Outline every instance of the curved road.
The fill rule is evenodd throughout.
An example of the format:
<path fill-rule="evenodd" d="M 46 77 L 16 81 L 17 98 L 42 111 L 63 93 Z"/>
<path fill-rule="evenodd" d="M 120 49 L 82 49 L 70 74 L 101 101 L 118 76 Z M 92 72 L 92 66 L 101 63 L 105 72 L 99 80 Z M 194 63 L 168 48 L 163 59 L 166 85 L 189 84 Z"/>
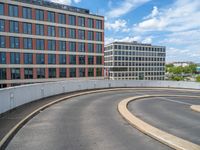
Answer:
<path fill-rule="evenodd" d="M 200 97 L 198 98 L 180 97 L 155 97 L 151 98 L 147 98 L 134 101 L 130 103 L 128 107 L 131 112 L 138 117 L 144 121 L 160 129 L 177 136 L 197 144 L 200 145 L 200 113 L 191 110 L 190 107 L 192 105 L 200 105 Z"/>
<path fill-rule="evenodd" d="M 32 119 L 18 132 L 8 145 L 7 149 L 14 150 L 59 150 L 67 149 L 74 150 L 137 150 L 141 149 L 142 150 L 169 150 L 170 148 L 147 136 L 143 134 L 128 124 L 119 114 L 117 110 L 117 104 L 123 99 L 129 97 L 147 94 L 167 94 L 200 95 L 195 92 L 191 92 L 152 90 L 125 90 L 123 91 L 113 91 L 86 95 L 70 99 L 52 106 L 39 114 Z M 152 101 L 153 105 L 156 102 Z"/>

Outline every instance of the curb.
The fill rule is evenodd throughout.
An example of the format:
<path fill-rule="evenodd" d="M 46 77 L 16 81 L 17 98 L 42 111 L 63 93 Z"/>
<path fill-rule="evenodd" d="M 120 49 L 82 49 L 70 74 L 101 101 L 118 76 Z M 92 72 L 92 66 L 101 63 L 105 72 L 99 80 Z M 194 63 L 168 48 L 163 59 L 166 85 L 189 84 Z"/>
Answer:
<path fill-rule="evenodd" d="M 130 97 L 123 100 L 118 104 L 118 110 L 119 112 L 125 120 L 129 122 L 132 126 L 139 130 L 143 133 L 146 134 L 151 137 L 168 146 L 174 149 L 179 150 L 200 150 L 200 146 L 198 145 L 183 139 L 168 133 L 157 128 L 143 121 L 137 117 L 132 114 L 128 109 L 127 107 L 130 102 L 136 100 L 153 97 L 164 97 L 162 96 L 169 97 L 175 97 L 172 95 L 144 95 L 146 96 L 142 96 Z M 181 97 L 179 96 L 190 97 L 198 97 L 199 99 L 199 96 L 178 95 L 177 95 L 174 96 L 177 97 Z"/>
<path fill-rule="evenodd" d="M 198 112 L 200 113 L 200 105 L 194 105 L 190 106 L 190 107 L 193 111 Z"/>

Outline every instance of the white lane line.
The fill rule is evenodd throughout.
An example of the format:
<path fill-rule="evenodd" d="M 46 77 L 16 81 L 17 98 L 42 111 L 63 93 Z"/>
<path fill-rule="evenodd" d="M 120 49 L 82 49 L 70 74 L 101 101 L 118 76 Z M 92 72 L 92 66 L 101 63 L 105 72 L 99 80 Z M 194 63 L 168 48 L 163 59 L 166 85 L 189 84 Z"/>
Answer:
<path fill-rule="evenodd" d="M 176 103 L 188 105 L 191 106 L 189 105 L 193 105 L 193 104 L 185 102 L 175 100 L 167 98 L 161 97 L 157 97 L 165 101 L 175 102 Z"/>
<path fill-rule="evenodd" d="M 159 98 L 165 101 L 168 101 L 177 103 L 191 106 L 191 105 L 195 105 L 190 103 L 189 103 L 175 100 L 167 98 L 161 97 L 156 97 Z M 137 92 L 138 94 L 145 95 L 145 93 L 141 92 Z"/>

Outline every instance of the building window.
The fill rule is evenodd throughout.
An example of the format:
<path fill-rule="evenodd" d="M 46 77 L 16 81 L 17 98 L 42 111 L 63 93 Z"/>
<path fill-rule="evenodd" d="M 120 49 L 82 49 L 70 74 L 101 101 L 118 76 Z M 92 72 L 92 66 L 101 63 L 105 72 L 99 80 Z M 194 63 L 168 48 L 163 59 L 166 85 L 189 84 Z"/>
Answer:
<path fill-rule="evenodd" d="M 48 10 L 48 17 L 47 21 L 51 22 L 55 22 L 55 13 L 53 12 L 49 12 Z"/>
<path fill-rule="evenodd" d="M 89 28 L 93 28 L 94 26 L 94 22 L 93 24 L 94 20 L 90 18 L 88 18 L 88 26 Z"/>
<path fill-rule="evenodd" d="M 55 27 L 53 26 L 48 26 L 48 36 L 55 36 Z"/>
<path fill-rule="evenodd" d="M 55 51 L 56 49 L 56 41 L 54 40 L 48 40 L 48 50 L 52 50 Z"/>
<path fill-rule="evenodd" d="M 29 53 L 24 53 L 24 64 L 33 64 L 33 54 Z"/>
<path fill-rule="evenodd" d="M 24 78 L 27 79 L 33 79 L 33 69 L 31 68 L 24 68 Z"/>
<path fill-rule="evenodd" d="M 96 64 L 98 65 L 102 65 L 102 56 L 96 56 Z"/>
<path fill-rule="evenodd" d="M 0 3 L 0 15 L 4 15 L 4 4 Z"/>
<path fill-rule="evenodd" d="M 85 68 L 79 68 L 79 77 L 85 77 Z"/>
<path fill-rule="evenodd" d="M 88 77 L 93 77 L 94 75 L 94 69 L 92 68 L 88 68 Z"/>
<path fill-rule="evenodd" d="M 37 78 L 45 78 L 45 68 L 37 68 Z"/>
<path fill-rule="evenodd" d="M 83 30 L 78 30 L 78 39 L 83 39 L 84 41 L 85 37 L 85 31 Z"/>
<path fill-rule="evenodd" d="M 44 40 L 42 39 L 36 39 L 36 49 L 39 50 L 44 50 Z"/>
<path fill-rule="evenodd" d="M 59 64 L 66 64 L 66 55 L 64 54 L 60 54 L 59 57 Z"/>
<path fill-rule="evenodd" d="M 69 51 L 75 52 L 76 50 L 76 43 L 74 42 L 69 42 Z"/>
<path fill-rule="evenodd" d="M 88 64 L 92 65 L 93 63 L 94 65 L 94 56 L 88 56 Z"/>
<path fill-rule="evenodd" d="M 74 38 L 75 40 L 76 36 L 76 30 L 74 29 L 69 29 L 69 38 Z"/>
<path fill-rule="evenodd" d="M 96 28 L 98 29 L 102 29 L 102 21 L 100 20 L 96 20 Z"/>
<path fill-rule="evenodd" d="M 32 34 L 32 24 L 30 23 L 23 23 L 23 33 L 26 34 Z"/>
<path fill-rule="evenodd" d="M 79 26 L 83 26 L 84 28 L 85 24 L 85 18 L 83 17 L 78 17 L 78 24 Z"/>
<path fill-rule="evenodd" d="M 14 33 L 18 33 L 19 31 L 19 23 L 16 21 L 12 21 L 8 22 L 10 23 L 10 32 Z"/>
<path fill-rule="evenodd" d="M 20 68 L 12 68 L 11 71 L 11 79 L 20 79 Z"/>
<path fill-rule="evenodd" d="M 0 32 L 4 32 L 5 30 L 5 20 L 0 19 Z"/>
<path fill-rule="evenodd" d="M 64 14 L 59 13 L 58 16 L 58 23 L 65 24 L 66 24 L 66 15 Z"/>
<path fill-rule="evenodd" d="M 56 78 L 56 68 L 49 68 L 48 70 L 49 78 Z"/>
<path fill-rule="evenodd" d="M 10 63 L 13 64 L 20 64 L 20 53 L 16 52 L 11 52 L 10 55 Z"/>
<path fill-rule="evenodd" d="M 66 28 L 62 27 L 60 27 L 58 28 L 59 32 L 59 37 L 66 37 Z"/>
<path fill-rule="evenodd" d="M 10 37 L 10 48 L 19 48 L 19 38 L 17 37 Z"/>
<path fill-rule="evenodd" d="M 82 43 L 78 43 L 78 51 L 81 52 L 85 52 L 85 43 L 81 42 Z"/>
<path fill-rule="evenodd" d="M 43 22 L 44 18 L 44 11 L 42 10 L 36 9 L 36 20 L 42 20 Z"/>
<path fill-rule="evenodd" d="M 71 68 L 69 69 L 70 73 L 70 77 L 76 77 L 76 68 Z"/>
<path fill-rule="evenodd" d="M 48 64 L 56 64 L 56 55 L 54 54 L 48 54 Z"/>
<path fill-rule="evenodd" d="M 36 24 L 36 35 L 44 35 L 44 25 L 40 24 Z"/>
<path fill-rule="evenodd" d="M 31 8 L 23 7 L 23 18 L 30 19 L 32 19 L 32 9 Z"/>
<path fill-rule="evenodd" d="M 0 80 L 6 80 L 6 68 L 0 68 Z"/>
<path fill-rule="evenodd" d="M 68 16 L 69 20 L 69 25 L 76 25 L 76 16 L 70 15 Z"/>
<path fill-rule="evenodd" d="M 45 62 L 45 58 L 44 54 L 36 54 L 36 63 L 39 64 L 44 64 Z"/>
<path fill-rule="evenodd" d="M 0 48 L 5 48 L 6 44 L 5 43 L 5 36 L 0 35 Z"/>
<path fill-rule="evenodd" d="M 14 5 L 9 5 L 9 16 L 16 17 L 18 17 L 18 6 Z"/>
<path fill-rule="evenodd" d="M 0 64 L 6 64 L 6 52 L 0 52 Z"/>
<path fill-rule="evenodd" d="M 76 64 L 76 55 L 69 55 L 69 64 Z"/>
<path fill-rule="evenodd" d="M 23 39 L 24 45 L 24 49 L 32 49 L 32 39 L 30 38 L 25 38 Z"/>
<path fill-rule="evenodd" d="M 94 35 L 93 31 L 88 31 L 88 40 L 94 40 Z"/>
<path fill-rule="evenodd" d="M 102 44 L 96 44 L 96 53 L 102 53 Z"/>
<path fill-rule="evenodd" d="M 86 56 L 82 55 L 77 56 L 79 57 L 79 64 L 81 64 L 81 65 L 85 64 L 85 57 Z"/>
<path fill-rule="evenodd" d="M 59 51 L 66 51 L 66 42 L 64 41 L 59 41 Z"/>
<path fill-rule="evenodd" d="M 102 68 L 96 68 L 96 76 L 102 76 Z"/>
<path fill-rule="evenodd" d="M 102 33 L 100 32 L 96 32 L 96 41 L 102 41 Z"/>
<path fill-rule="evenodd" d="M 60 77 L 63 78 L 61 77 L 66 77 L 66 68 L 60 68 L 59 71 L 59 77 Z"/>
<path fill-rule="evenodd" d="M 93 53 L 94 51 L 94 44 L 90 43 L 88 43 L 88 52 Z"/>

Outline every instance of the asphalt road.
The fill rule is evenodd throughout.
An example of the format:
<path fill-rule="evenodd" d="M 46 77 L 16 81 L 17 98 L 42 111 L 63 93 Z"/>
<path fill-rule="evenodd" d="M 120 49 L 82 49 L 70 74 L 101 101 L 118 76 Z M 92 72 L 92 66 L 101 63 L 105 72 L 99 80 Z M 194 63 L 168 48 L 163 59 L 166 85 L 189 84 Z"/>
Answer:
<path fill-rule="evenodd" d="M 140 118 L 144 121 L 160 129 L 177 136 L 197 144 L 200 145 L 200 113 L 192 111 L 190 108 L 191 105 L 200 105 L 200 96 L 199 98 L 177 97 L 155 97 L 153 98 L 148 98 L 141 100 L 139 100 L 129 103 L 129 110 L 135 115 Z"/>
<path fill-rule="evenodd" d="M 141 91 L 128 90 L 124 91 L 118 91 L 98 93 L 86 95 L 70 99 L 54 105 L 40 113 L 32 119 L 19 131 L 8 145 L 7 149 L 12 150 L 61 150 L 65 149 L 74 150 L 140 150 L 169 150 L 170 148 L 147 136 L 131 126 L 120 116 L 117 110 L 117 105 L 122 99 L 133 96 L 148 94 L 181 94 L 185 95 L 188 94 L 197 95 L 197 92 L 188 92 L 166 91 L 147 91 L 143 90 Z"/>

